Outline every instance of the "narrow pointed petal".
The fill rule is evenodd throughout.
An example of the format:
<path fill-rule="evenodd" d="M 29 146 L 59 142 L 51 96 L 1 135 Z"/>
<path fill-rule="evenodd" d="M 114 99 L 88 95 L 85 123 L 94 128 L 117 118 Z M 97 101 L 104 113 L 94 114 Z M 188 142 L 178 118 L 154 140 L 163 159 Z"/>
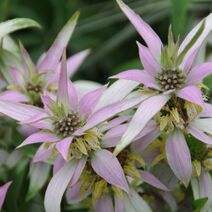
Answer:
<path fill-rule="evenodd" d="M 149 172 L 145 171 L 140 171 L 141 177 L 142 180 L 147 183 L 157 188 L 165 191 L 169 191 L 169 190 L 166 185 L 165 186 L 162 182 Z"/>
<path fill-rule="evenodd" d="M 87 57 L 90 53 L 90 49 L 86 49 L 86 50 L 80 52 L 74 55 L 69 58 L 68 58 L 67 62 L 67 66 L 68 78 L 72 77 L 76 72 L 83 62 Z"/>
<path fill-rule="evenodd" d="M 130 8 L 120 0 L 116 0 L 119 5 L 121 9 L 125 14 L 133 25 L 138 33 L 139 33 L 146 43 L 150 50 L 153 56 L 159 61 L 161 52 L 162 43 L 160 39 L 156 33 L 154 31 L 147 23 L 143 21 L 143 19 Z"/>
<path fill-rule="evenodd" d="M 192 68 L 187 77 L 186 85 L 187 83 L 187 85 L 191 85 L 202 81 L 204 78 L 210 74 L 212 74 L 212 62 L 205 62 L 207 63 L 203 63 L 198 65 L 193 68 Z"/>
<path fill-rule="evenodd" d="M 12 182 L 9 182 L 0 187 L 0 211 L 2 207 L 6 196 L 6 194 Z"/>
<path fill-rule="evenodd" d="M 92 115 L 88 120 L 86 124 L 83 128 L 83 131 L 87 130 L 108 119 L 114 116 L 119 113 L 135 106 L 150 96 L 148 95 L 142 95 L 144 96 L 132 97 L 134 98 L 124 100 L 105 107 L 99 110 Z"/>
<path fill-rule="evenodd" d="M 204 103 L 204 107 L 203 111 L 199 114 L 201 118 L 202 117 L 212 117 L 212 105 L 209 103 Z"/>
<path fill-rule="evenodd" d="M 150 144 L 157 138 L 158 138 L 161 133 L 159 129 L 157 128 L 148 134 L 132 143 L 131 147 L 134 152 L 139 153 L 140 153 L 147 148 L 149 144 Z"/>
<path fill-rule="evenodd" d="M 60 206 L 63 195 L 68 186 L 68 185 L 74 174 L 74 173 L 79 161 L 77 160 L 71 160 L 71 161 L 67 163 L 54 175 L 49 184 L 46 191 L 44 200 L 44 204 L 46 212 L 60 212 Z"/>
<path fill-rule="evenodd" d="M 38 66 L 38 70 L 40 71 L 53 70 L 56 68 L 59 61 L 60 60 L 64 50 L 67 46 L 70 38 L 74 30 L 79 16 L 79 12 L 76 12 L 70 19 L 63 28 L 58 35 L 52 46 L 50 48 L 43 59 Z"/>
<path fill-rule="evenodd" d="M 125 116 L 121 117 L 115 118 L 110 121 L 106 124 L 101 127 L 101 131 L 106 131 L 112 128 L 116 127 L 125 122 L 129 120 L 130 118 L 130 116 Z"/>
<path fill-rule="evenodd" d="M 114 198 L 115 204 L 115 212 L 123 212 L 124 210 L 124 200 L 117 195 L 116 194 Z"/>
<path fill-rule="evenodd" d="M 67 106 L 69 104 L 68 87 L 67 70 L 66 58 L 65 51 L 62 58 L 62 60 L 61 69 L 59 79 L 58 87 L 57 100 L 59 103 Z"/>
<path fill-rule="evenodd" d="M 95 207 L 95 212 L 112 212 L 113 210 L 113 204 L 111 196 L 109 194 L 105 194 L 103 195 L 99 198 L 95 204 L 94 209 Z"/>
<path fill-rule="evenodd" d="M 21 93 L 15 90 L 9 90 L 5 91 L 1 93 L 0 94 L 0 99 L 3 100 L 14 102 L 28 102 L 29 100 L 29 98 L 25 95 L 24 95 Z"/>
<path fill-rule="evenodd" d="M 14 103 L 10 101 L 6 101 L 0 100 L 0 113 L 2 113 L 5 115 L 9 116 L 9 117 L 14 119 L 18 121 L 23 121 L 28 120 L 33 117 L 39 114 L 45 113 L 42 109 L 29 105 L 18 103 Z"/>
<path fill-rule="evenodd" d="M 212 137 L 211 137 L 207 135 L 203 132 L 200 130 L 196 128 L 191 125 L 188 129 L 188 132 L 193 136 L 199 140 L 207 144 L 208 144 L 212 145 Z"/>
<path fill-rule="evenodd" d="M 87 80 L 76 80 L 78 81 L 74 81 L 74 85 L 76 89 L 79 96 L 80 97 L 81 97 L 89 92 L 90 92 L 99 88 L 102 86 L 100 83 L 95 82 Z"/>
<path fill-rule="evenodd" d="M 74 85 L 69 79 L 68 84 L 68 89 L 69 103 L 72 108 L 76 110 L 78 110 L 78 107 L 79 103 L 77 90 L 76 90 Z"/>
<path fill-rule="evenodd" d="M 194 86 L 190 85 L 192 86 L 188 86 L 182 89 L 178 92 L 177 96 L 185 100 L 196 104 L 202 107 L 204 107 L 204 103 L 201 91 L 198 87 Z"/>
<path fill-rule="evenodd" d="M 55 175 L 66 163 L 66 162 L 61 155 L 57 155 L 59 156 L 55 157 L 53 169 L 53 175 Z"/>
<path fill-rule="evenodd" d="M 34 156 L 33 157 L 32 163 L 36 163 L 42 161 L 44 161 L 50 158 L 50 156 L 51 156 L 54 145 L 55 144 L 52 144 L 47 147 L 46 148 L 45 143 L 43 143 L 38 149 Z"/>
<path fill-rule="evenodd" d="M 144 84 L 147 87 L 156 88 L 154 89 L 159 89 L 159 87 L 156 83 L 154 78 L 145 70 L 129 70 L 120 73 L 114 76 L 110 77 L 111 78 L 115 78 L 127 80 L 130 80 Z"/>
<path fill-rule="evenodd" d="M 211 211 L 212 205 L 212 192 L 211 194 L 212 188 L 212 181 L 211 176 L 208 171 L 204 170 L 203 170 L 200 177 L 200 183 L 199 181 L 200 187 L 200 194 L 201 198 L 206 198 L 204 197 L 208 198 L 208 200 L 206 204 L 203 209 L 201 210 L 205 212 L 208 211 L 208 212 Z"/>
<path fill-rule="evenodd" d="M 73 176 L 69 184 L 70 188 L 71 187 L 75 185 L 79 179 L 83 171 L 87 161 L 87 156 L 84 156 L 79 160 L 77 165 Z"/>
<path fill-rule="evenodd" d="M 80 202 L 86 198 L 91 194 L 91 189 L 89 189 L 83 193 L 83 196 L 80 191 L 82 184 L 80 181 L 73 186 L 68 188 L 66 194 L 66 198 L 68 203 L 71 204 L 75 204 Z"/>
<path fill-rule="evenodd" d="M 173 134 L 169 135 L 166 142 L 166 153 L 168 162 L 175 175 L 176 175 L 178 179 L 182 181 L 185 185 L 188 185 L 189 182 L 192 174 L 192 166 L 190 152 L 186 142 L 183 134 L 178 130 L 176 130 Z"/>
<path fill-rule="evenodd" d="M 197 53 L 202 43 L 207 36 L 210 32 L 212 28 L 212 14 L 209 14 L 206 18 L 201 21 L 197 26 L 192 29 L 192 30 L 186 37 L 182 43 L 179 49 L 179 54 L 181 53 L 191 40 L 197 32 L 202 25 L 203 21 L 205 21 L 205 25 L 204 29 L 202 33 L 195 43 L 189 50 L 185 56 L 183 60 L 182 65 L 181 65 L 185 72 L 189 71 L 187 70 L 185 70 L 185 65 L 188 60 L 192 57 L 195 60 L 194 53 Z"/>
<path fill-rule="evenodd" d="M 59 152 L 66 161 L 68 160 L 68 156 L 70 144 L 72 143 L 73 139 L 73 137 L 69 137 L 65 138 L 62 140 L 58 142 L 57 141 L 56 147 Z"/>
<path fill-rule="evenodd" d="M 157 95 L 159 96 L 154 96 L 149 98 L 143 102 L 141 104 L 138 108 L 131 121 L 128 128 L 124 134 L 121 141 L 120 142 L 117 146 L 114 151 L 115 156 L 116 155 L 132 142 L 136 137 L 144 128 L 146 125 L 156 113 L 160 111 L 161 109 L 166 103 L 169 99 L 170 97 L 167 95 Z"/>
<path fill-rule="evenodd" d="M 178 208 L 177 205 L 177 203 L 174 197 L 171 192 L 159 192 L 162 197 L 167 204 L 168 204 L 170 208 L 173 212 L 178 210 L 176 209 Z"/>
<path fill-rule="evenodd" d="M 104 92 L 106 87 L 104 86 L 101 87 L 84 95 L 80 100 L 79 106 L 79 110 L 80 110 L 82 115 L 84 118 L 88 118 L 88 117 L 94 109 L 103 92 Z"/>
<path fill-rule="evenodd" d="M 144 68 L 150 75 L 154 77 L 155 75 L 156 77 L 156 74 L 160 71 L 161 67 L 157 62 L 148 48 L 144 46 L 138 42 L 137 43 L 139 50 L 139 54 L 141 62 L 142 63 Z"/>
<path fill-rule="evenodd" d="M 125 195 L 124 204 L 125 202 L 125 208 L 124 208 L 126 212 L 128 211 L 139 212 L 152 212 L 151 208 L 150 207 L 147 203 L 135 190 L 131 189 L 130 191 L 130 195 Z"/>
<path fill-rule="evenodd" d="M 128 184 L 125 177 L 123 170 L 117 158 L 110 152 L 106 150 L 99 150 L 95 151 L 91 159 L 91 165 L 95 172 L 104 179 L 110 184 L 114 185 L 120 188 L 126 192 L 128 193 L 129 191 Z"/>
<path fill-rule="evenodd" d="M 102 139 L 101 143 L 103 147 L 107 148 L 116 146 L 117 144 L 120 140 L 122 135 L 123 135 L 127 128 L 127 124 L 122 124 L 124 125 L 120 125 L 109 130 L 102 138 Z"/>
<path fill-rule="evenodd" d="M 212 118 L 205 118 L 203 119 L 196 119 L 192 124 L 192 126 L 202 131 L 212 135 Z"/>
<path fill-rule="evenodd" d="M 104 92 L 104 93 L 100 99 L 95 109 L 95 111 L 96 111 L 108 105 L 108 103 L 112 104 L 117 102 L 125 98 L 130 92 L 136 88 L 139 84 L 138 82 L 135 82 L 127 80 L 119 80 L 115 82 Z"/>
<path fill-rule="evenodd" d="M 43 143 L 52 142 L 56 142 L 60 139 L 57 136 L 52 133 L 44 132 L 40 132 L 42 131 L 35 133 L 30 136 L 23 141 L 22 144 L 18 146 L 18 148 L 22 147 L 26 145 L 37 143 Z"/>

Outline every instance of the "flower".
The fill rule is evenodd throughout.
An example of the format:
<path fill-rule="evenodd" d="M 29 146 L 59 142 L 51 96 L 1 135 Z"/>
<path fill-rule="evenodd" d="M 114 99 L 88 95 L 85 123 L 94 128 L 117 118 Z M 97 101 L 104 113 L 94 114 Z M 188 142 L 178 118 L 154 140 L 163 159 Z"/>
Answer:
<path fill-rule="evenodd" d="M 201 107 L 190 102 L 184 101 L 183 105 L 182 100 L 176 99 L 174 103 L 169 106 L 164 106 L 161 111 L 157 115 L 155 126 L 144 138 L 138 139 L 132 144 L 135 151 L 139 152 L 143 150 L 153 141 L 160 136 L 163 138 L 165 145 L 162 145 L 162 149 L 161 154 L 158 155 L 154 161 L 154 163 L 165 158 L 167 158 L 168 163 L 175 174 L 185 185 L 187 185 L 192 175 L 192 160 L 193 162 L 193 167 L 194 171 L 200 175 L 201 171 L 201 164 L 208 168 L 210 163 L 207 158 L 208 153 L 207 149 L 207 145 L 212 146 L 212 127 L 212 121 L 211 117 L 212 113 L 212 107 L 209 103 L 204 103 L 204 109 L 205 110 L 201 111 Z M 178 107 L 179 101 L 184 107 Z"/>
<path fill-rule="evenodd" d="M 79 14 L 77 11 L 70 19 L 59 33 L 56 39 L 53 44 L 50 48 L 47 53 L 42 54 L 42 55 L 35 66 L 32 61 L 28 53 L 20 43 L 20 49 L 21 59 L 18 51 L 17 55 L 13 52 L 7 50 L 3 50 L 3 58 L 5 65 L 4 69 L 3 74 L 8 83 L 7 90 L 0 94 L 0 99 L 5 100 L 9 100 L 15 102 L 27 102 L 33 105 L 42 106 L 41 96 L 44 91 L 48 91 L 55 90 L 55 85 L 58 81 L 60 66 L 61 66 L 60 61 L 63 52 L 66 47 L 71 36 L 75 28 Z M 89 53 L 89 49 L 81 52 L 70 57 L 67 62 L 68 66 L 68 73 L 70 78 L 74 74 L 83 61 Z"/>
<path fill-rule="evenodd" d="M 129 19 L 146 43 L 148 48 L 137 42 L 138 45 L 140 58 L 144 67 L 144 70 L 130 70 L 122 72 L 112 77 L 115 78 L 135 81 L 144 85 L 143 89 L 153 93 L 154 95 L 141 103 L 134 115 L 129 125 L 129 127 L 124 134 L 120 142 L 117 146 L 114 153 L 116 155 L 131 142 L 142 130 L 152 117 L 161 110 L 164 105 L 174 97 L 175 97 L 194 103 L 203 107 L 203 99 L 201 89 L 196 84 L 212 72 L 212 63 L 210 62 L 200 64 L 193 67 L 191 66 L 199 49 L 203 41 L 212 29 L 212 13 L 208 16 L 195 27 L 187 36 L 180 46 L 178 46 L 178 42 L 174 43 L 172 34 L 170 29 L 168 40 L 168 46 L 164 47 L 160 39 L 150 26 L 146 23 L 126 5 L 120 0 L 116 0 L 122 10 Z"/>
<path fill-rule="evenodd" d="M 7 183 L 0 187 L 0 209 L 1 211 L 6 195 L 8 190 L 12 182 L 7 182 Z"/>

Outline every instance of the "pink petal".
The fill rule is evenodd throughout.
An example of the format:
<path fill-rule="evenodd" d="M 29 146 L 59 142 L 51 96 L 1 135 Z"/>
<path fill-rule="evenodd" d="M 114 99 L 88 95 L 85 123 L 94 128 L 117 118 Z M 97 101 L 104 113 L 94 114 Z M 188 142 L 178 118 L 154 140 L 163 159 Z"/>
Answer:
<path fill-rule="evenodd" d="M 185 87 L 178 92 L 177 96 L 185 100 L 196 104 L 202 107 L 204 107 L 204 104 L 202 95 L 201 91 L 198 87 L 194 86 L 190 85 L 192 86 L 189 86 Z"/>
<path fill-rule="evenodd" d="M 113 204 L 111 196 L 108 194 L 103 194 L 97 201 L 95 204 L 94 209 L 95 207 L 95 212 L 110 212 L 114 211 L 113 208 Z"/>
<path fill-rule="evenodd" d="M 200 130 L 196 128 L 192 127 L 192 125 L 188 128 L 188 132 L 193 136 L 199 140 L 207 144 L 208 144 L 212 145 L 212 137 L 208 136 L 203 132 Z"/>
<path fill-rule="evenodd" d="M 23 141 L 21 145 L 18 146 L 18 148 L 22 147 L 26 145 L 37 143 L 45 143 L 52 142 L 56 142 L 60 139 L 57 136 L 52 133 L 44 132 L 40 131 L 40 132 L 35 133 L 30 136 Z"/>
<path fill-rule="evenodd" d="M 186 85 L 187 83 L 187 85 L 191 85 L 199 82 L 207 76 L 212 73 L 212 62 L 205 62 L 207 63 L 203 63 L 196 66 L 192 68 L 187 77 Z"/>
<path fill-rule="evenodd" d="M 79 16 L 79 11 L 72 16 L 63 28 L 59 33 L 56 39 L 53 44 L 48 51 L 38 66 L 38 70 L 40 71 L 53 70 L 56 68 L 59 61 L 63 53 L 64 49 L 65 49 L 72 34 L 74 30 Z"/>
<path fill-rule="evenodd" d="M 12 182 L 9 182 L 0 187 L 0 209 L 1 211 L 6 195 L 6 194 Z"/>
<path fill-rule="evenodd" d="M 165 191 L 169 191 L 169 190 L 166 185 L 165 186 L 162 182 L 149 172 L 145 171 L 140 171 L 142 180 L 147 183 L 157 188 Z"/>
<path fill-rule="evenodd" d="M 159 192 L 162 197 L 164 200 L 169 206 L 172 211 L 177 211 L 177 204 L 175 199 L 171 192 Z"/>
<path fill-rule="evenodd" d="M 123 212 L 124 210 L 124 200 L 117 195 L 116 194 L 114 198 L 115 204 L 115 212 Z"/>
<path fill-rule="evenodd" d="M 122 10 L 134 26 L 137 31 L 141 36 L 144 40 L 149 48 L 153 56 L 159 61 L 161 52 L 162 43 L 159 37 L 147 23 L 143 21 L 144 20 L 131 9 L 125 4 L 120 0 L 117 0 L 117 2 Z"/>
<path fill-rule="evenodd" d="M 50 156 L 51 156 L 54 145 L 52 143 L 49 147 L 48 145 L 48 149 L 45 145 L 45 143 L 43 143 L 38 149 L 33 158 L 32 163 L 36 163 L 42 161 L 44 161 L 50 158 Z"/>
<path fill-rule="evenodd" d="M 61 155 L 59 155 L 55 157 L 53 169 L 53 175 L 55 175 L 66 163 L 66 162 Z"/>
<path fill-rule="evenodd" d="M 152 54 L 149 49 L 138 42 L 137 43 L 139 50 L 139 54 L 141 62 L 142 63 L 145 70 L 154 77 L 160 70 L 161 68 L 160 66 L 152 55 Z"/>
<path fill-rule="evenodd" d="M 143 102 L 141 104 L 138 108 L 131 121 L 128 128 L 122 137 L 122 138 L 121 142 L 117 145 L 114 151 L 115 156 L 116 155 L 132 142 L 144 128 L 146 125 L 156 113 L 160 111 L 162 107 L 166 104 L 170 97 L 167 95 L 158 95 L 149 98 Z"/>
<path fill-rule="evenodd" d="M 174 133 L 168 136 L 166 144 L 166 153 L 168 162 L 175 175 L 186 185 L 188 185 L 189 182 L 192 174 L 192 168 L 190 152 L 186 142 L 183 134 L 178 130 L 177 129 Z"/>
<path fill-rule="evenodd" d="M 3 100 L 14 102 L 16 103 L 17 102 L 28 102 L 29 100 L 29 98 L 25 95 L 15 90 L 9 90 L 5 91 L 1 93 L 0 94 L 0 99 Z"/>
<path fill-rule="evenodd" d="M 198 115 L 201 117 L 212 117 L 212 105 L 208 103 L 204 103 L 204 106 L 203 111 Z"/>
<path fill-rule="evenodd" d="M 161 133 L 159 129 L 158 128 L 154 128 L 156 129 L 154 130 L 148 134 L 132 143 L 131 147 L 134 152 L 139 153 L 146 149 L 150 143 L 151 143 L 157 138 L 158 138 Z"/>
<path fill-rule="evenodd" d="M 118 80 L 115 82 L 110 86 L 106 90 L 101 97 L 95 109 L 95 111 L 96 111 L 110 104 L 112 104 L 120 101 L 126 97 L 132 91 L 139 85 L 139 83 L 127 80 Z"/>
<path fill-rule="evenodd" d="M 73 138 L 74 137 L 68 137 L 61 140 L 62 141 L 57 142 L 56 147 L 59 152 L 66 161 L 68 160 L 69 149 L 71 142 L 72 144 Z"/>
<path fill-rule="evenodd" d="M 78 98 L 78 94 L 76 89 L 75 88 L 73 83 L 69 80 L 68 83 L 68 89 L 69 103 L 72 108 L 76 110 L 78 109 L 78 103 L 79 105 Z"/>
<path fill-rule="evenodd" d="M 121 125 L 120 125 L 113 128 L 108 131 L 102 138 L 102 139 L 101 143 L 103 147 L 107 148 L 116 146 L 117 144 L 120 140 L 122 135 L 123 135 L 127 128 L 127 125 L 125 124 Z"/>
<path fill-rule="evenodd" d="M 71 185 L 71 187 L 75 185 L 79 179 L 83 171 L 87 161 L 87 157 L 85 156 L 83 156 L 78 162 L 78 164 L 76 168 L 73 176 L 69 184 L 70 187 Z"/>
<path fill-rule="evenodd" d="M 151 87 L 157 89 L 159 89 L 159 87 L 156 83 L 154 78 L 145 70 L 129 70 L 120 73 L 114 76 L 110 77 L 111 78 L 116 78 L 121 79 L 130 80 L 144 84 L 147 87 Z"/>
<path fill-rule="evenodd" d="M 60 212 L 60 204 L 64 193 L 67 188 L 69 183 L 73 176 L 77 166 L 79 162 L 79 160 L 71 160 L 71 161 L 65 164 L 52 178 L 49 184 L 48 185 L 45 195 L 44 202 L 45 210 L 49 212 Z"/>
<path fill-rule="evenodd" d="M 101 127 L 101 131 L 106 131 L 117 126 L 118 126 L 123 123 L 129 120 L 130 118 L 130 116 L 120 116 L 122 117 L 115 118 L 110 121 L 106 124 Z"/>
<path fill-rule="evenodd" d="M 133 107 L 138 104 L 142 101 L 149 97 L 148 95 L 144 95 L 140 96 L 140 94 L 138 97 L 134 97 L 130 99 L 128 99 L 112 104 L 101 109 L 94 113 L 88 120 L 86 124 L 83 128 L 83 131 L 87 130 L 108 119 L 121 112 Z"/>
<path fill-rule="evenodd" d="M 110 152 L 106 150 L 98 150 L 96 151 L 95 151 L 91 159 L 91 165 L 94 170 L 98 175 L 104 179 L 110 184 L 114 185 L 122 189 L 126 192 L 128 193 L 129 191 L 128 184 L 125 177 L 123 170 L 117 158 Z"/>
<path fill-rule="evenodd" d="M 99 88 L 86 94 L 80 99 L 79 108 L 80 111 L 82 115 L 82 117 L 87 118 L 88 118 L 88 117 L 94 109 L 98 101 L 102 94 L 105 90 L 105 88 L 107 87 L 103 86 Z"/>
<path fill-rule="evenodd" d="M 66 56 L 64 51 L 64 53 L 62 59 L 61 69 L 59 79 L 58 87 L 57 100 L 59 103 L 65 105 L 63 106 L 68 106 L 69 104 L 68 86 L 67 71 Z"/>
<path fill-rule="evenodd" d="M 0 100 L 0 113 L 2 113 L 18 121 L 24 121 L 29 119 L 32 117 L 36 116 L 36 115 L 44 113 L 45 112 L 41 109 L 40 108 L 29 105 L 19 103 L 15 103 L 10 101 L 6 101 Z"/>
<path fill-rule="evenodd" d="M 68 57 L 67 64 L 67 68 L 68 78 L 72 77 L 76 72 L 81 65 L 89 54 L 90 54 L 90 49 L 86 49 L 86 50 L 80 52 L 76 54 L 75 54 L 69 58 Z"/>
<path fill-rule="evenodd" d="M 197 53 L 202 43 L 207 36 L 210 32 L 212 28 L 212 14 L 209 14 L 206 18 L 201 21 L 197 26 L 192 29 L 192 30 L 186 37 L 180 46 L 179 50 L 179 54 L 181 53 L 194 36 L 201 26 L 204 20 L 205 22 L 205 27 L 202 33 L 198 39 L 195 43 L 189 50 L 185 56 L 182 63 L 182 70 L 183 68 L 185 72 L 187 71 L 189 71 L 184 69 L 185 67 L 185 65 L 189 59 L 193 58 L 194 60 L 194 53 Z"/>
<path fill-rule="evenodd" d="M 88 189 L 85 193 L 84 191 L 83 196 L 80 191 L 82 184 L 83 183 L 79 182 L 77 183 L 73 186 L 68 188 L 66 194 L 66 198 L 68 203 L 71 204 L 75 204 L 80 202 L 89 196 L 91 192 L 91 189 Z"/>
<path fill-rule="evenodd" d="M 203 169 L 201 173 L 199 184 L 200 184 L 200 197 L 202 198 L 206 198 L 204 197 L 208 198 L 208 200 L 206 204 L 202 209 L 202 211 L 207 211 L 209 212 L 211 208 L 212 204 L 212 192 L 211 194 L 212 188 L 212 181 L 211 176 L 209 172 Z"/>

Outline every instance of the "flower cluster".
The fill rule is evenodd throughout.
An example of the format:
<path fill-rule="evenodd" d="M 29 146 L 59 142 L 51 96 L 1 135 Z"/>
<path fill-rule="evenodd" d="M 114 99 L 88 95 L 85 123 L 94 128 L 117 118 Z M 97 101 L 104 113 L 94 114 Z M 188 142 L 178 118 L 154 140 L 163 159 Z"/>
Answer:
<path fill-rule="evenodd" d="M 118 79 L 110 85 L 88 87 L 83 91 L 69 80 L 89 53 L 88 49 L 66 59 L 66 47 L 76 25 L 79 14 L 74 14 L 60 32 L 50 49 L 42 55 L 35 65 L 21 43 L 17 48 L 19 50 L 15 53 L 3 48 L 2 51 L 4 64 L 3 68 L 3 75 L 7 85 L 0 95 L 0 113 L 19 122 L 27 137 L 17 148 L 23 148 L 27 145 L 39 145 L 33 157 L 32 163 L 46 163 L 52 165 L 53 173 L 45 193 L 44 203 L 46 212 L 59 212 L 62 198 L 66 191 L 66 199 L 69 204 L 81 204 L 92 207 L 98 212 L 106 211 L 110 212 L 135 211 L 151 211 L 157 208 L 158 200 L 163 200 L 173 211 L 177 210 L 177 200 L 176 190 L 186 187 L 191 186 L 195 199 L 207 198 L 207 202 L 202 209 L 207 212 L 212 206 L 212 181 L 210 173 L 212 169 L 212 107 L 208 100 L 205 92 L 206 88 L 202 83 L 203 78 L 212 73 L 212 62 L 193 65 L 195 58 L 202 43 L 212 29 L 212 13 L 197 25 L 187 36 L 180 46 L 174 39 L 171 28 L 169 29 L 167 46 L 164 46 L 158 36 L 147 23 L 125 4 L 121 0 L 117 0 L 118 5 L 141 36 L 147 46 L 137 42 L 141 62 L 144 70 L 127 70 L 109 78 Z M 10 183 L 6 183 L 0 190 L 0 207 L 1 207 Z"/>

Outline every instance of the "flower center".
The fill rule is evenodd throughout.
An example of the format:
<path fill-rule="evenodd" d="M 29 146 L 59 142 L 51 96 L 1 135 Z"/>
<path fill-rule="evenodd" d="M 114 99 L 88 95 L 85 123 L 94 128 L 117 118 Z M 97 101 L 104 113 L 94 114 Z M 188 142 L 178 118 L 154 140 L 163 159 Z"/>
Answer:
<path fill-rule="evenodd" d="M 29 82 L 26 86 L 27 91 L 30 92 L 41 93 L 42 91 L 42 86 L 38 84 L 36 85 L 34 85 L 30 83 Z"/>
<path fill-rule="evenodd" d="M 68 116 L 54 122 L 54 125 L 55 133 L 59 136 L 63 138 L 68 137 L 66 136 L 71 136 L 80 126 L 81 122 L 77 113 L 72 112 L 67 115 Z"/>
<path fill-rule="evenodd" d="M 167 91 L 169 90 L 181 88 L 181 87 L 185 81 L 185 75 L 181 72 L 183 71 L 176 69 L 178 70 L 167 69 L 169 70 L 164 70 L 158 74 L 156 78 L 159 83 L 162 90 Z"/>

